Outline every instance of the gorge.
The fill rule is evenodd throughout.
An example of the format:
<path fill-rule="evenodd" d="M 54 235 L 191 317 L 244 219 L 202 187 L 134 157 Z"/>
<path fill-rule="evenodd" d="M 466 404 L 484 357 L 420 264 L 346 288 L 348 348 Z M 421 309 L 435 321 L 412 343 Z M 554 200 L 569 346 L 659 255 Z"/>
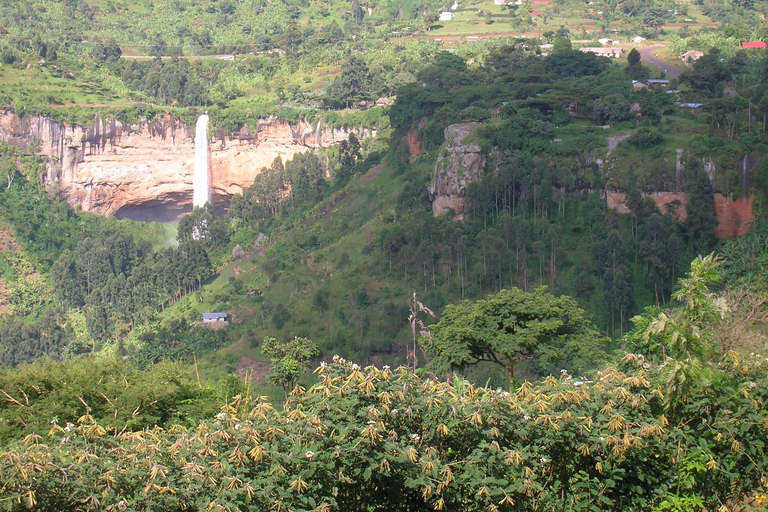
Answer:
<path fill-rule="evenodd" d="M 136 220 L 172 221 L 192 209 L 195 147 L 192 129 L 181 119 L 167 114 L 129 124 L 113 119 L 102 119 L 98 114 L 90 124 L 77 125 L 38 115 L 21 116 L 10 110 L 0 110 L 0 141 L 20 148 L 28 154 L 37 154 L 47 157 L 46 174 L 43 178 L 46 184 L 59 186 L 62 194 L 73 207 L 103 215 Z M 215 208 L 225 207 L 230 196 L 249 186 L 262 168 L 270 166 L 277 156 L 285 161 L 314 147 L 327 146 L 346 140 L 353 130 L 360 139 L 372 135 L 375 131 L 366 129 L 356 130 L 328 127 L 319 122 L 314 126 L 303 120 L 292 124 L 274 117 L 258 120 L 253 128 L 242 128 L 232 135 L 216 131 L 210 144 L 210 199 Z"/>

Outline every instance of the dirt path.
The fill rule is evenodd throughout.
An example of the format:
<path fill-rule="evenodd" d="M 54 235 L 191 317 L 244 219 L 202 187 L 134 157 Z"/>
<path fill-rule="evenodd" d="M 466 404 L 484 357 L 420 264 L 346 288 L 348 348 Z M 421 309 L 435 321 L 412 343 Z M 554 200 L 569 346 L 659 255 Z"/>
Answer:
<path fill-rule="evenodd" d="M 615 149 L 620 142 L 630 137 L 635 131 L 628 131 L 613 136 L 607 137 L 608 149 L 606 153 L 606 157 L 610 155 Z"/>

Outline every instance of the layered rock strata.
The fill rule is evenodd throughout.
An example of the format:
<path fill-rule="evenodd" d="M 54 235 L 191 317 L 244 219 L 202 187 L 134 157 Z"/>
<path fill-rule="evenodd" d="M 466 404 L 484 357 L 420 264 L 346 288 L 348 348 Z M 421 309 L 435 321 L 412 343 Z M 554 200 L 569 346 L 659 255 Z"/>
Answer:
<path fill-rule="evenodd" d="M 192 128 L 179 119 L 166 115 L 152 121 L 144 120 L 130 126 L 115 120 L 102 120 L 97 116 L 90 125 L 73 125 L 42 116 L 18 116 L 10 111 L 0 111 L 0 141 L 20 148 L 27 153 L 48 156 L 45 180 L 48 184 L 58 184 L 64 196 L 72 206 L 107 216 L 135 207 L 162 208 L 179 213 L 191 209 L 194 159 L 194 136 Z M 260 120 L 255 128 L 243 128 L 234 134 L 214 133 L 211 144 L 211 168 L 214 203 L 221 202 L 250 185 L 263 167 L 269 167 L 277 156 L 286 161 L 298 153 L 348 139 L 349 131 L 311 125 L 302 121 L 294 125 L 272 118 Z M 359 139 L 375 134 L 367 130 L 357 133 Z"/>

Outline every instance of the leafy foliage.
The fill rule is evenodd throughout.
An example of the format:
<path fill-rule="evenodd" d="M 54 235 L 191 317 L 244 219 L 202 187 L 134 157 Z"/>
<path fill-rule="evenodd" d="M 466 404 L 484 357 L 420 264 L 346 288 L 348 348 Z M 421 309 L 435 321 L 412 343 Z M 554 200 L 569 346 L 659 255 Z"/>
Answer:
<path fill-rule="evenodd" d="M 583 312 L 572 298 L 558 297 L 546 292 L 546 288 L 542 287 L 532 292 L 525 292 L 516 288 L 505 290 L 478 301 L 465 301 L 456 306 L 449 305 L 445 309 L 439 322 L 429 328 L 431 335 L 425 341 L 428 353 L 434 357 L 434 364 L 440 367 L 460 370 L 483 361 L 495 363 L 508 371 L 510 382 L 514 382 L 516 362 L 534 360 L 532 367 L 535 374 L 554 373 L 558 367 L 570 367 L 579 373 L 599 360 L 605 340 L 588 325 Z"/>
<path fill-rule="evenodd" d="M 294 389 L 299 377 L 310 370 L 310 361 L 319 354 L 316 344 L 309 339 L 296 337 L 288 342 L 279 342 L 274 338 L 268 337 L 263 340 L 261 350 L 262 354 L 271 357 L 272 368 L 268 378 L 275 384 L 283 387 L 287 400 L 288 392 Z"/>
<path fill-rule="evenodd" d="M 54 424 L 71 431 L 79 417 L 88 414 L 113 434 L 123 431 L 139 430 L 148 427 L 176 424 L 194 424 L 195 420 L 211 416 L 215 411 L 215 395 L 212 390 L 199 388 L 195 380 L 192 368 L 178 363 L 163 363 L 140 370 L 125 361 L 102 358 L 83 358 L 67 362 L 40 361 L 0 373 L 0 394 L 4 396 L 0 404 L 0 442 L 4 445 L 31 432 L 46 432 Z"/>
<path fill-rule="evenodd" d="M 319 367 L 319 382 L 308 390 L 296 389 L 282 413 L 259 397 L 238 396 L 211 421 L 201 422 L 196 428 L 178 427 L 112 434 L 85 414 L 68 430 L 54 424 L 50 442 L 31 432 L 19 446 L 9 446 L 0 459 L 0 481 L 5 491 L 2 499 L 11 510 L 146 509 L 170 510 L 247 507 L 316 510 L 383 507 L 389 510 L 443 509 L 469 511 L 490 507 L 498 509 L 653 510 L 675 500 L 712 506 L 751 498 L 763 492 L 762 469 L 765 465 L 764 420 L 759 403 L 766 399 L 767 364 L 762 357 L 728 361 L 717 372 L 719 392 L 699 392 L 685 404 L 683 420 L 672 425 L 661 411 L 662 396 L 655 369 L 639 358 L 628 356 L 619 368 L 607 368 L 594 383 L 574 381 L 568 374 L 523 386 L 513 393 L 478 388 L 457 379 L 453 385 L 417 376 L 407 369 L 363 368 L 341 361 Z"/>

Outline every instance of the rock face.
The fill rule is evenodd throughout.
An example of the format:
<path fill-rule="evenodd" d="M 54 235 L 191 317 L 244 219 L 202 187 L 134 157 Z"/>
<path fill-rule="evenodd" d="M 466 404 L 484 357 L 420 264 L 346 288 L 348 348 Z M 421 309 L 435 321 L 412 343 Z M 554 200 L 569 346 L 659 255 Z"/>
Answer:
<path fill-rule="evenodd" d="M 471 182 L 481 180 L 486 161 L 482 158 L 480 145 L 472 141 L 479 125 L 474 123 L 451 125 L 445 129 L 445 142 L 441 149 L 437 159 L 433 181 L 429 191 L 434 215 L 440 215 L 450 210 L 454 211 L 457 219 L 462 219 L 465 207 L 465 197 L 467 185 Z"/>
<path fill-rule="evenodd" d="M 482 178 L 486 163 L 482 158 L 480 146 L 472 140 L 476 133 L 479 124 L 455 124 L 445 129 L 445 142 L 441 149 L 437 160 L 432 184 L 429 190 L 434 216 L 441 215 L 451 210 L 455 212 L 457 220 L 462 218 L 465 207 L 465 197 L 467 185 Z M 737 199 L 721 194 L 714 194 L 718 221 L 717 236 L 721 238 L 744 235 L 748 232 L 754 219 L 753 206 L 753 196 Z M 661 212 L 673 215 L 681 222 L 685 221 L 686 215 L 687 194 L 680 192 L 669 192 L 661 191 L 647 194 L 658 206 Z M 618 191 L 606 191 L 607 207 L 623 214 L 631 213 L 626 204 L 626 194 Z M 683 166 L 682 159 L 683 151 L 678 149 L 676 156 L 676 172 L 679 178 Z M 714 163 L 704 161 L 706 171 L 712 174 Z M 633 132 L 620 135 L 614 143 L 613 147 Z"/>
<path fill-rule="evenodd" d="M 142 220 L 170 220 L 191 209 L 194 156 L 194 136 L 192 128 L 179 119 L 166 115 L 152 121 L 143 120 L 134 125 L 125 125 L 115 120 L 102 120 L 97 116 L 89 126 L 70 125 L 42 116 L 20 117 L 9 111 L 0 111 L 0 141 L 16 146 L 27 152 L 47 156 L 46 183 L 58 183 L 64 196 L 72 206 L 104 215 L 114 215 Z M 260 120 L 255 129 L 242 129 L 234 134 L 215 133 L 211 145 L 211 168 L 214 203 L 226 203 L 229 197 L 250 185 L 263 167 L 268 167 L 277 156 L 289 161 L 296 154 L 317 147 L 333 144 L 347 139 L 349 131 L 328 129 L 301 121 L 294 126 L 274 118 Z M 356 132 L 359 138 L 375 135 L 372 131 Z"/>
<path fill-rule="evenodd" d="M 735 199 L 730 195 L 725 195 L 717 193 L 715 197 L 718 224 L 716 231 L 718 237 L 723 238 L 743 235 L 748 232 L 754 219 L 753 206 L 754 196 Z M 661 212 L 672 214 L 681 222 L 685 221 L 687 214 L 686 210 L 687 194 L 672 192 L 655 192 L 647 195 L 657 204 Z M 607 206 L 621 214 L 629 214 L 630 210 L 626 205 L 626 194 L 622 192 L 611 191 L 607 193 Z"/>

